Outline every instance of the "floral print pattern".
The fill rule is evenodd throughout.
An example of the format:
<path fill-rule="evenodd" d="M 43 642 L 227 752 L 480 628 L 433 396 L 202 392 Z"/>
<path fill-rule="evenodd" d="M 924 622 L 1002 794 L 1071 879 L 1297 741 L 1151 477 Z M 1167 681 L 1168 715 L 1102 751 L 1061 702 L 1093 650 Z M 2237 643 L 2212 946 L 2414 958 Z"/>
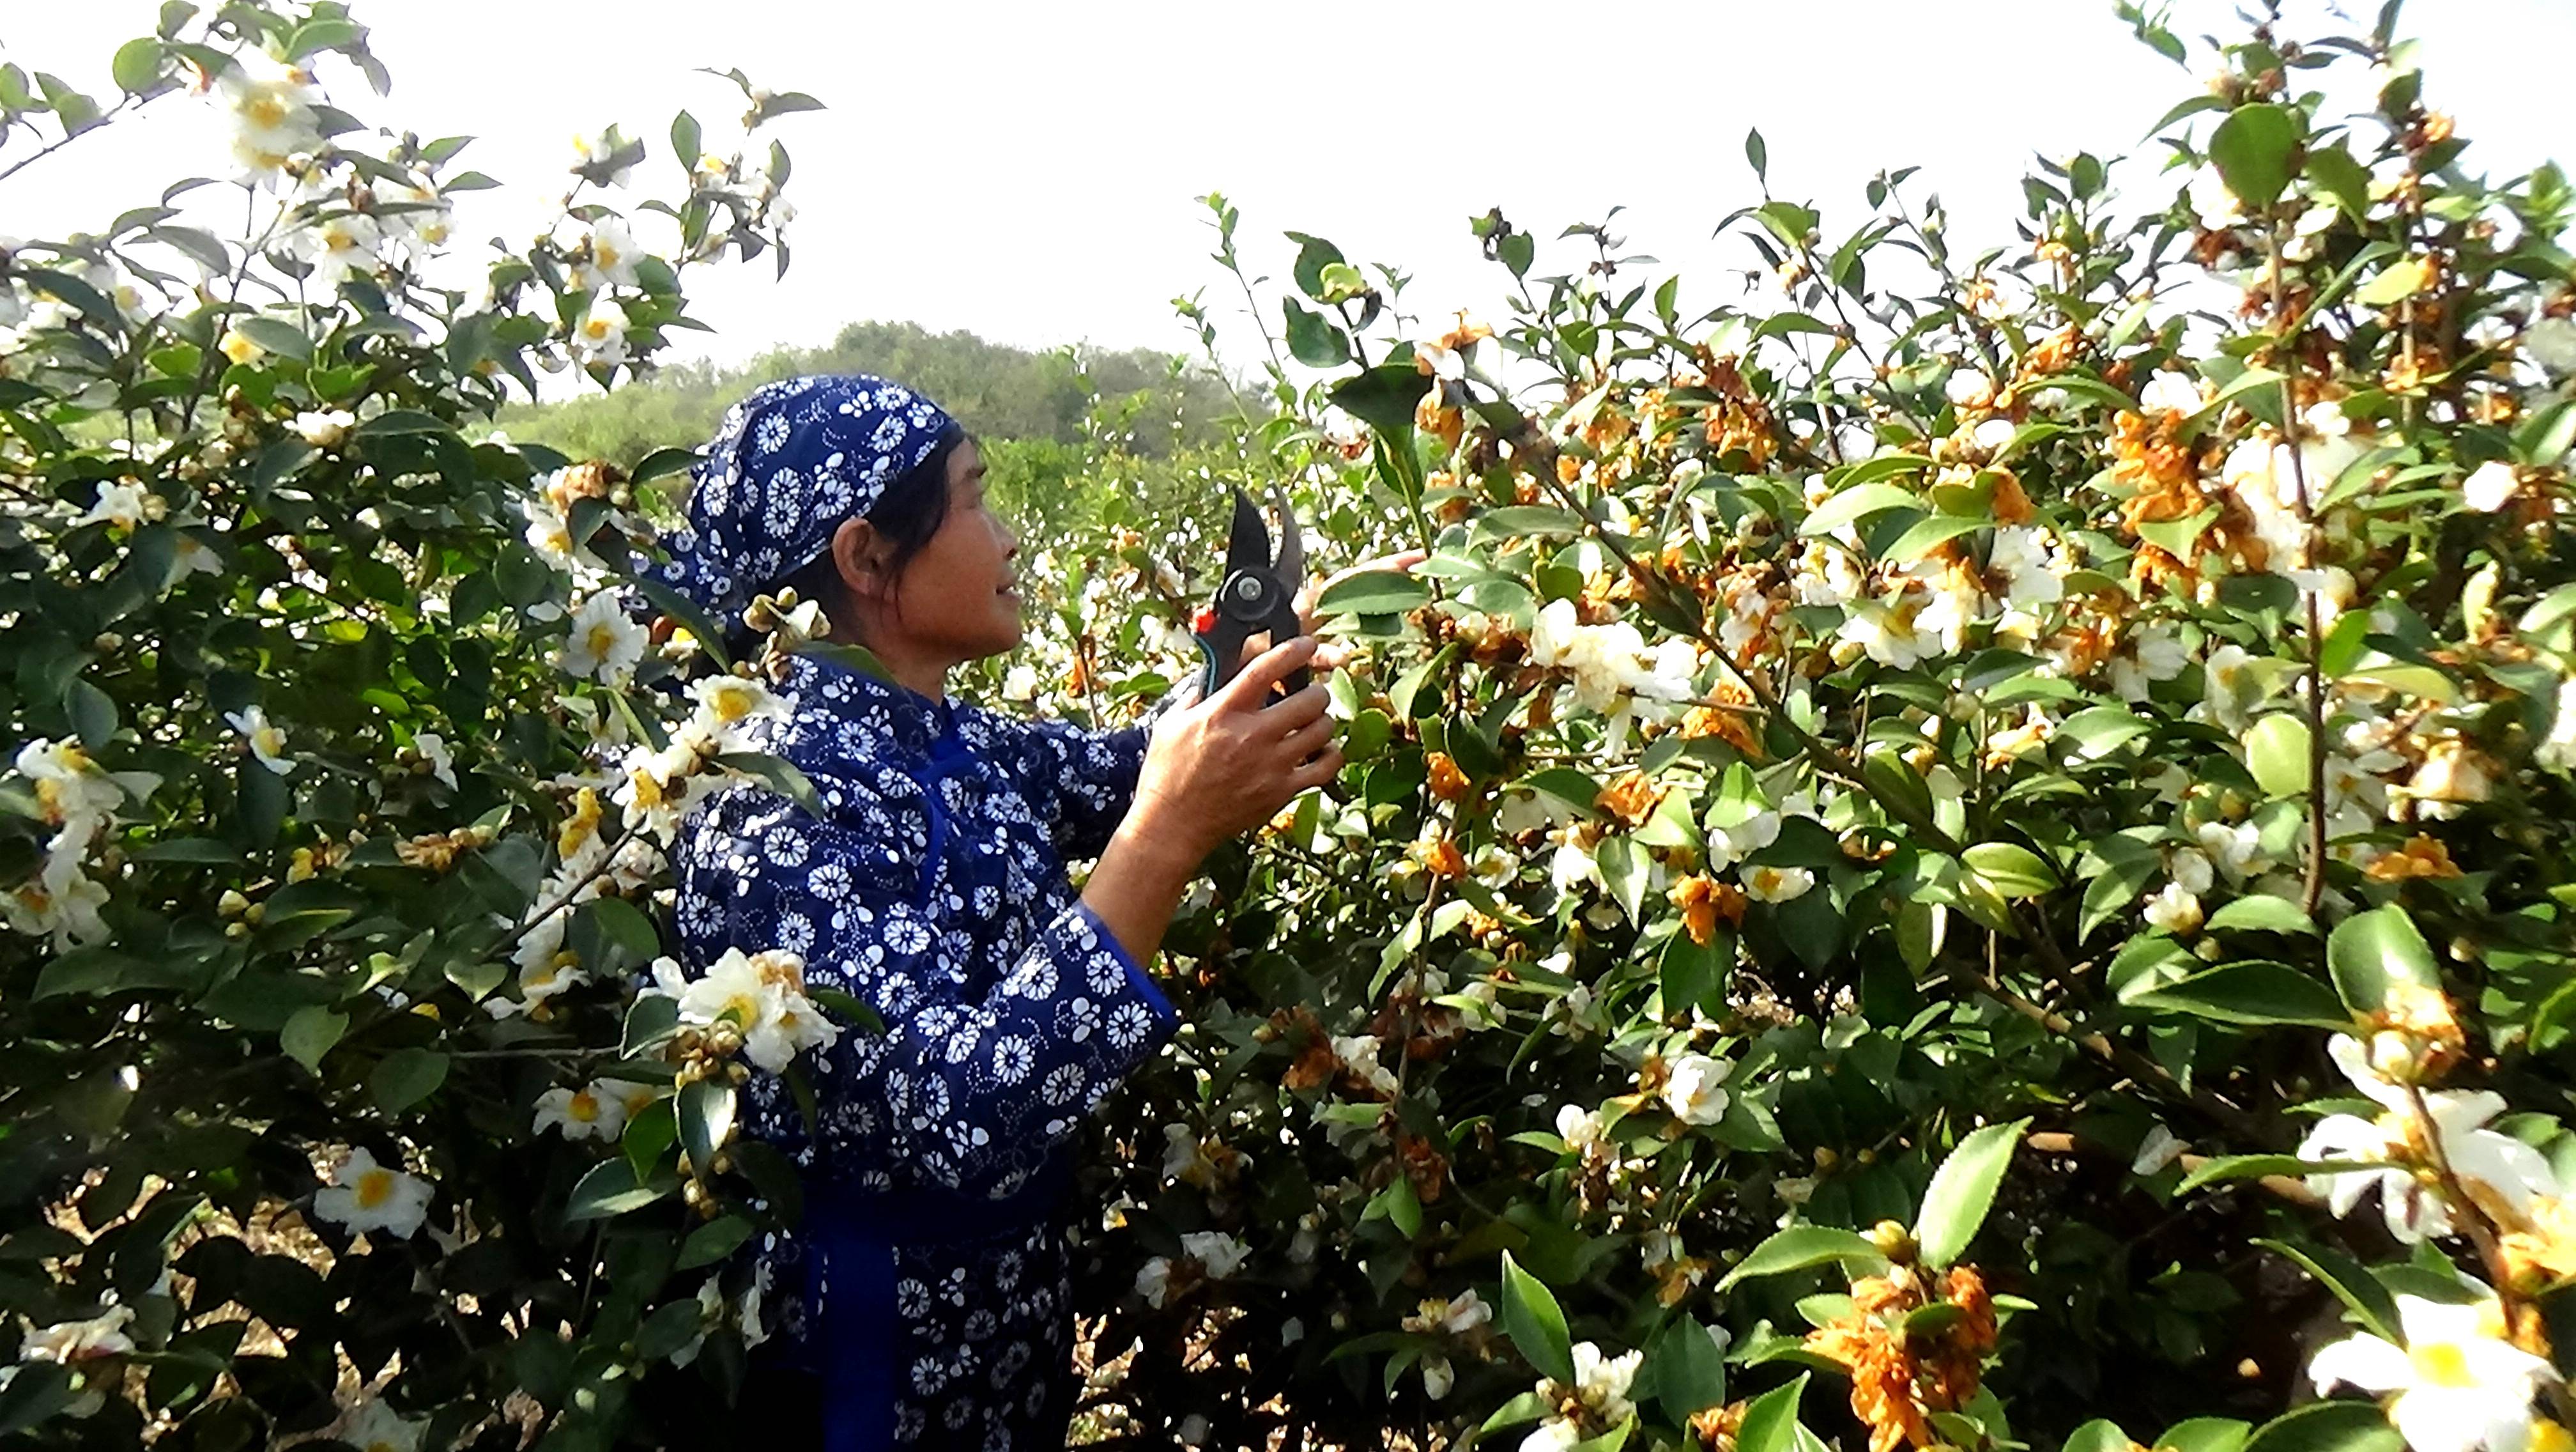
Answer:
<path fill-rule="evenodd" d="M 835 663 L 799 656 L 782 688 L 794 704 L 782 718 L 754 723 L 748 745 L 793 762 L 815 785 L 819 817 L 755 785 L 736 785 L 701 806 L 680 848 L 677 923 L 689 960 L 703 965 L 727 949 L 802 944 L 808 985 L 852 993 L 883 1017 L 884 1032 L 848 1032 L 809 1069 L 815 1113 L 809 1126 L 782 1080 L 762 1074 L 745 1087 L 745 1130 L 788 1152 L 828 1206 L 848 1195 L 976 1208 L 1025 1201 L 1033 1208 L 978 1238 L 926 1244 L 892 1233 L 893 1295 L 884 1306 L 852 1305 L 838 1261 L 803 1296 L 783 1295 L 776 1329 L 792 1358 L 826 1338 L 838 1316 L 892 1317 L 894 1438 L 898 1443 L 999 1448 L 1060 1447 L 1070 1406 L 1065 1207 L 1055 1195 L 1081 1118 L 1170 1035 L 1171 1006 L 1070 887 L 1063 864 L 1099 854 L 1125 813 L 1145 749 L 1146 727 L 1104 732 L 1016 720 L 956 702 L 937 702 Z M 804 1237 L 777 1235 L 763 1246 L 775 1285 L 807 1286 Z"/>

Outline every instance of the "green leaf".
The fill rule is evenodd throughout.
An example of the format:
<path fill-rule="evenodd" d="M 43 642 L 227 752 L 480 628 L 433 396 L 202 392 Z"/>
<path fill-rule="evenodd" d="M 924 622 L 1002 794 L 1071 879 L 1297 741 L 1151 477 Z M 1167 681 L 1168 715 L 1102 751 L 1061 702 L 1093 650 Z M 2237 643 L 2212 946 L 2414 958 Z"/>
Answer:
<path fill-rule="evenodd" d="M 1882 552 L 1882 559 L 1892 563 L 1908 563 L 1948 541 L 1986 526 L 1989 520 L 1936 512 L 1926 516 L 1910 527 Z"/>
<path fill-rule="evenodd" d="M 2404 1452 L 2406 1444 L 2377 1403 L 2362 1401 L 2325 1401 L 2293 1410 L 2257 1429 L 2245 1445 L 2244 1452 Z"/>
<path fill-rule="evenodd" d="M 748 1239 L 755 1229 L 754 1223 L 742 1216 L 729 1214 L 695 1229 L 683 1243 L 675 1266 L 676 1270 L 691 1270 L 723 1260 Z"/>
<path fill-rule="evenodd" d="M 281 319 L 262 315 L 239 318 L 232 327 L 269 352 L 308 363 L 314 355 L 314 343 L 302 329 Z"/>
<path fill-rule="evenodd" d="M 638 996 L 628 1011 L 624 1021 L 621 1054 L 629 1058 L 656 1046 L 673 1035 L 678 1028 L 678 1001 L 663 993 L 646 993 Z"/>
<path fill-rule="evenodd" d="M 625 1158 L 614 1158 L 602 1161 L 577 1182 L 566 1203 L 565 1220 L 573 1223 L 613 1217 L 653 1203 L 671 1191 L 671 1182 L 639 1183 L 634 1170 Z"/>
<path fill-rule="evenodd" d="M 2258 785 L 2268 794 L 2279 798 L 2304 795 L 2309 786 L 2311 735 L 2305 720 L 2285 712 L 2274 712 L 2255 722 L 2243 739 L 2247 763 Z"/>
<path fill-rule="evenodd" d="M 115 52 L 111 67 L 112 77 L 120 89 L 130 94 L 140 94 L 154 89 L 163 79 L 166 52 L 164 44 L 158 37 L 144 37 L 127 42 Z"/>
<path fill-rule="evenodd" d="M 698 1337 L 706 1325 L 705 1307 L 693 1294 L 672 1300 L 656 1308 L 635 1333 L 635 1356 L 648 1362 L 656 1362 L 673 1355 Z"/>
<path fill-rule="evenodd" d="M 1808 514 L 1799 527 L 1799 534 L 1811 536 L 1826 534 L 1869 515 L 1893 509 L 1920 509 L 1924 502 L 1915 494 L 1891 484 L 1870 482 L 1844 488 L 1830 497 Z"/>
<path fill-rule="evenodd" d="M 1328 393 L 1335 404 L 1372 427 L 1381 437 L 1409 441 L 1416 405 L 1432 381 L 1409 363 L 1381 364 L 1333 386 Z"/>
<path fill-rule="evenodd" d="M 1969 847 L 1962 855 L 1964 865 L 2005 897 L 2029 897 L 2044 894 L 2056 885 L 2057 877 L 2044 858 L 2027 849 L 2011 843 L 1989 842 Z"/>
<path fill-rule="evenodd" d="M 357 42 L 364 34 L 359 25 L 351 20 L 335 17 L 318 17 L 306 21 L 295 29 L 288 41 L 286 49 L 288 60 L 300 61 L 322 50 L 344 48 Z"/>
<path fill-rule="evenodd" d="M 633 483 L 640 484 L 686 472 L 699 462 L 701 456 L 694 450 L 682 447 L 662 447 L 654 450 L 643 458 L 633 469 L 630 476 Z"/>
<path fill-rule="evenodd" d="M 1744 148 L 1747 161 L 1759 180 L 1765 177 L 1767 165 L 1767 145 L 1758 129 L 1749 129 L 1745 137 Z"/>
<path fill-rule="evenodd" d="M 2392 264 L 2353 293 L 2354 300 L 2365 306 L 2385 308 L 2423 291 L 2432 282 L 2433 270 L 2427 259 L 2407 258 Z"/>
<path fill-rule="evenodd" d="M 1431 600 L 1431 583 L 1404 571 L 1369 571 L 1337 581 L 1319 596 L 1314 607 L 1318 616 L 1404 614 Z"/>
<path fill-rule="evenodd" d="M 1547 1286 L 1519 1266 L 1508 1249 L 1502 1253 L 1502 1325 L 1517 1349 L 1541 1374 L 1569 1385 L 1574 1379 L 1570 1337 L 1562 1311 Z"/>
<path fill-rule="evenodd" d="M 1552 1413 L 1555 1407 L 1534 1390 L 1521 1393 L 1498 1407 L 1478 1428 L 1478 1438 L 1486 1433 L 1537 1420 Z"/>
<path fill-rule="evenodd" d="M 2190 1418 L 2169 1428 L 2152 1443 L 2153 1452 L 2240 1452 L 2249 1434 L 2249 1424 L 2241 1420 L 2217 1417 Z"/>
<path fill-rule="evenodd" d="M 2291 1154 L 2243 1154 L 2211 1158 L 2190 1171 L 2177 1184 L 2174 1192 L 2177 1196 L 2212 1183 L 2231 1180 L 2275 1176 L 2303 1177 L 2310 1174 L 2352 1172 L 2382 1167 L 2372 1162 L 2341 1161 L 2321 1162 L 2304 1160 Z"/>
<path fill-rule="evenodd" d="M 668 134 L 675 158 L 680 165 L 694 173 L 702 151 L 702 134 L 700 124 L 690 112 L 685 109 L 675 114 Z"/>
<path fill-rule="evenodd" d="M 322 1057 L 340 1040 L 348 1025 L 348 1017 L 323 1005 L 313 1004 L 301 1007 L 288 1017 L 279 1034 L 281 1050 L 316 1073 Z"/>
<path fill-rule="evenodd" d="M 1745 1279 L 1802 1270 L 1831 1262 L 1855 1262 L 1874 1268 L 1885 1264 L 1885 1256 L 1871 1241 L 1853 1231 L 1817 1225 L 1796 1225 L 1777 1232 L 1749 1253 L 1720 1280 L 1717 1289 L 1722 1293 Z"/>
<path fill-rule="evenodd" d="M 2394 903 L 2352 916 L 2336 926 L 2327 942 L 2328 969 L 2344 1005 L 2356 1016 L 2367 1016 L 2385 1007 L 2389 985 L 2400 982 L 2438 991 L 2441 976 L 2431 949 L 2402 906 Z"/>
<path fill-rule="evenodd" d="M 1802 1372 L 1797 1378 L 1757 1398 L 1746 1408 L 1736 1439 L 1736 1452 L 1791 1452 L 1798 1444 L 1799 1425 L 1797 1415 L 1800 1400 L 1811 1373 Z"/>
<path fill-rule="evenodd" d="M 444 1053 L 423 1048 L 411 1047 L 397 1050 L 380 1062 L 370 1077 L 370 1091 L 377 1104 L 389 1114 L 397 1114 L 423 1100 L 443 1083 L 449 1069 L 449 1057 Z"/>
<path fill-rule="evenodd" d="M 2210 157 L 2230 191 L 2234 193 L 2249 214 L 2261 211 L 2279 198 L 2295 174 L 2298 126 L 2290 112 L 2277 104 L 2259 103 L 2237 107 L 2223 120 L 2210 137 Z"/>
<path fill-rule="evenodd" d="M 2285 1241 L 2257 1237 L 2252 1243 L 2290 1259 L 2341 1300 L 2369 1333 L 2402 1345 L 2395 1296 L 2369 1269 L 2340 1252 L 2321 1245 L 2296 1245 Z"/>
<path fill-rule="evenodd" d="M 722 1150 L 734 1126 L 737 1104 L 736 1091 L 731 1085 L 701 1078 L 681 1088 L 675 1109 L 680 1140 L 695 1173 L 702 1178 L 711 1175 L 715 1156 Z"/>
<path fill-rule="evenodd" d="M 408 409 L 393 409 L 361 422 L 353 432 L 360 438 L 449 433 L 453 431 L 448 423 L 424 411 Z"/>
<path fill-rule="evenodd" d="M 2209 916 L 2205 925 L 2206 931 L 2263 931 L 2299 935 L 2315 935 L 2316 926 L 2312 918 L 2295 904 L 2285 899 L 2258 893 L 2228 903 Z"/>
<path fill-rule="evenodd" d="M 1648 1350 L 1643 1370 L 1645 1385 L 1651 1388 L 1669 1420 L 1679 1426 L 1696 1412 L 1727 1401 L 1724 1352 L 1711 1329 L 1686 1313 L 1676 1319 Z"/>
<path fill-rule="evenodd" d="M 2029 1119 L 1979 1129 L 1962 1139 L 1944 1160 L 1926 1190 L 1914 1232 L 1924 1264 L 1945 1268 L 1962 1254 L 1983 1222 Z"/>
<path fill-rule="evenodd" d="M 2183 1013 L 2224 1023 L 2253 1026 L 2294 1024 L 2333 1029 L 2350 1029 L 2353 1020 L 2331 988 L 2298 970 L 2276 962 L 2252 961 L 2228 964 L 2197 973 L 2165 987 L 2142 992 L 2129 1000 L 2133 1007 Z"/>
<path fill-rule="evenodd" d="M 1292 299 L 1283 299 L 1286 338 L 1291 354 L 1299 362 L 1313 368 L 1333 368 L 1350 361 L 1349 342 L 1345 334 L 1321 314 L 1307 309 Z"/>

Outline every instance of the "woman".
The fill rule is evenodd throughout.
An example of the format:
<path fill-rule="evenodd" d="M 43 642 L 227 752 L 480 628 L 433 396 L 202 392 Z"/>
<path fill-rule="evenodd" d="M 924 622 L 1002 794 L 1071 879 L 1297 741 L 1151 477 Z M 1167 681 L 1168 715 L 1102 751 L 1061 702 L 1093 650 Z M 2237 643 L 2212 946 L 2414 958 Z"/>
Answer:
<path fill-rule="evenodd" d="M 746 1129 L 789 1150 L 806 1174 L 803 1228 L 764 1247 L 782 1323 L 754 1372 L 774 1391 L 789 1366 L 818 1378 L 824 1446 L 1063 1447 L 1072 1396 L 1066 1302 L 1069 1142 L 1087 1111 L 1170 1036 L 1175 1013 L 1144 971 L 1203 856 L 1340 769 L 1320 683 L 1268 705 L 1273 685 L 1315 657 L 1311 636 L 1273 645 L 1206 701 L 1175 692 L 1140 726 L 1106 733 L 1013 719 L 949 700 L 943 686 L 951 667 L 1013 649 L 1022 638 L 1013 533 L 987 510 L 976 444 L 939 408 L 899 384 L 855 376 L 794 379 L 760 388 L 728 414 L 704 464 L 666 577 L 722 623 L 783 583 L 826 607 L 835 640 L 866 645 L 893 681 L 801 655 L 780 690 L 791 706 L 758 743 L 804 770 L 824 808 L 818 817 L 749 785 L 716 795 L 693 817 L 680 851 L 677 925 L 689 957 L 700 966 L 732 947 L 800 952 L 808 983 L 852 992 L 884 1017 L 883 1033 L 850 1032 L 809 1071 L 816 1109 L 810 1129 L 779 1080 L 756 1077 L 746 1094 Z M 1078 896 L 1063 864 L 1099 858 Z"/>

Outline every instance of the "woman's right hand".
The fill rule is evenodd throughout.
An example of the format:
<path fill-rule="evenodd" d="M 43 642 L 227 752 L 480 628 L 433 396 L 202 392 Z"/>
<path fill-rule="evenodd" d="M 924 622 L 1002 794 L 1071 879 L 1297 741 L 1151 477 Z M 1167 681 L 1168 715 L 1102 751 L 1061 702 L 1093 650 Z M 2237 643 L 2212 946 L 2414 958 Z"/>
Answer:
<path fill-rule="evenodd" d="M 1344 762 L 1326 709 L 1329 695 L 1320 681 L 1266 706 L 1275 685 L 1314 658 L 1317 640 L 1301 635 L 1261 653 L 1207 699 L 1166 713 L 1157 723 L 1142 766 L 1131 815 L 1143 818 L 1150 831 L 1187 847 L 1196 861 L 1226 839 L 1265 824 L 1297 793 L 1332 780 Z"/>

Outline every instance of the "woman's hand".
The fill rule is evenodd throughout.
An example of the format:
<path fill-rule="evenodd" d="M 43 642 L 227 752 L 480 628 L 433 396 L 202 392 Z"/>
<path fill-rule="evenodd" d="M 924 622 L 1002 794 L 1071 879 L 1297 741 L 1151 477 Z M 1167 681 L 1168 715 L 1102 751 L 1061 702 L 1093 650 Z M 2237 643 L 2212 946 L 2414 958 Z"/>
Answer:
<path fill-rule="evenodd" d="M 1296 669 L 1314 664 L 1319 644 L 1310 636 L 1301 636 L 1263 652 L 1209 698 L 1168 712 L 1158 721 L 1142 767 L 1128 824 L 1189 851 L 1193 864 L 1226 839 L 1261 825 L 1300 792 L 1333 779 L 1343 762 L 1326 709 L 1329 694 L 1320 682 L 1265 706 L 1272 689 Z"/>

